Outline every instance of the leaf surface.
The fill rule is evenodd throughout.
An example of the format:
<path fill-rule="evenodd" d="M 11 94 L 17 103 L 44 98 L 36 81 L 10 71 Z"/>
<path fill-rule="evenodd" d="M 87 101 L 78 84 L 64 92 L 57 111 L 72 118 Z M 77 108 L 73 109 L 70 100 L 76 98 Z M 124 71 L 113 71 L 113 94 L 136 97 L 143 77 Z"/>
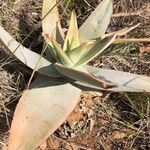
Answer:
<path fill-rule="evenodd" d="M 48 40 L 51 38 L 52 34 L 62 46 L 64 42 L 63 37 L 64 39 L 64 35 L 62 31 L 61 24 L 60 26 L 59 14 L 57 6 L 57 4 L 56 0 L 43 0 L 42 15 L 42 25 L 43 35 L 46 42 L 50 44 L 52 42 Z"/>
<path fill-rule="evenodd" d="M 107 88 L 114 87 L 115 85 L 108 82 L 107 81 L 96 78 L 89 73 L 88 72 L 87 73 L 85 69 L 81 67 L 73 68 L 64 67 L 64 66 L 57 64 L 55 64 L 55 66 L 58 71 L 59 72 L 63 75 L 76 81 L 76 80 L 84 83 L 92 85 L 98 87 Z"/>
<path fill-rule="evenodd" d="M 45 50 L 46 56 L 49 60 L 56 59 L 54 56 L 55 56 L 53 52 L 53 50 L 50 46 L 52 46 L 51 40 L 50 40 L 52 35 L 54 36 L 61 45 L 63 45 L 64 41 L 63 36 L 64 38 L 64 34 L 63 34 L 61 26 L 59 20 L 59 14 L 57 6 L 56 0 L 43 0 L 42 13 L 42 24 L 43 36 L 46 43 L 50 45 L 48 48 L 47 46 L 46 52 Z"/>
<path fill-rule="evenodd" d="M 90 39 L 96 39 L 94 38 L 102 37 L 105 33 L 110 22 L 110 20 L 113 10 L 113 0 L 103 0 L 92 13 L 83 24 L 80 28 L 79 31 L 80 38 L 81 42 L 83 42 Z"/>
<path fill-rule="evenodd" d="M 71 15 L 70 23 L 68 31 L 66 36 L 64 45 L 63 50 L 65 51 L 69 51 L 79 46 L 80 45 L 80 41 L 79 37 L 78 28 L 76 16 L 75 11 L 73 11 Z"/>
<path fill-rule="evenodd" d="M 99 91 L 103 90 L 107 91 L 122 92 L 150 92 L 150 77 L 146 76 L 129 73 L 120 71 L 111 70 L 107 69 L 103 69 L 86 65 L 85 68 L 89 73 L 98 78 L 102 80 L 104 80 L 113 84 L 116 84 L 117 86 L 113 88 L 108 88 L 108 89 L 93 87 L 92 86 L 87 84 L 85 86 L 83 83 L 75 82 L 80 85 L 82 86 L 76 86 L 82 88 L 80 89 L 90 90 L 94 90 Z M 88 88 L 83 88 L 86 87 Z"/>
<path fill-rule="evenodd" d="M 58 44 L 54 37 L 52 37 L 52 44 L 56 53 L 58 58 L 59 58 L 61 63 L 65 66 L 73 66 L 73 62 L 72 61 L 63 50 L 61 46 L 61 45 Z"/>
<path fill-rule="evenodd" d="M 77 66 L 82 65 L 86 63 L 87 63 L 93 59 L 101 53 L 109 46 L 111 45 L 109 44 L 112 44 L 116 37 L 116 35 L 111 35 L 113 36 L 106 37 L 103 39 L 95 40 L 97 41 L 92 44 L 89 44 L 88 48 L 87 45 L 85 47 L 83 42 L 82 46 L 79 47 L 71 51 L 70 55 L 68 56 L 74 61 L 76 61 L 74 66 Z"/>
<path fill-rule="evenodd" d="M 42 57 L 38 54 L 26 48 L 19 43 L 6 31 L 0 26 L 0 42 L 14 55 L 22 62 L 29 67 L 34 70 L 34 69 L 42 74 L 49 76 L 60 76 L 60 74 L 59 74 L 51 63 L 43 57 Z"/>
<path fill-rule="evenodd" d="M 96 42 L 92 41 L 87 41 L 89 42 L 85 42 L 83 43 L 78 47 L 68 52 L 67 54 L 74 63 L 77 63 L 81 58 L 87 54 L 90 49 L 92 49 L 92 48 Z"/>
<path fill-rule="evenodd" d="M 61 79 L 51 78 L 43 76 L 41 76 L 35 80 L 30 89 L 25 91 L 22 96 L 16 108 L 11 128 L 9 140 L 9 145 L 8 150 L 33 150 L 49 137 L 65 120 L 67 117 L 73 110 L 78 103 L 79 101 L 81 90 L 75 87 L 68 83 L 66 83 L 62 80 Z"/>

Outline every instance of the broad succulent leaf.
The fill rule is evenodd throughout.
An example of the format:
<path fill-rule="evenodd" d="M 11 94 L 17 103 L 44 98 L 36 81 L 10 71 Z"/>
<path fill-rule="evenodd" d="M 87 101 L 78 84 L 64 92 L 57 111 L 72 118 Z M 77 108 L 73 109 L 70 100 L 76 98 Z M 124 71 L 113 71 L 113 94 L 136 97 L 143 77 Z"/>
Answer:
<path fill-rule="evenodd" d="M 90 90 L 99 91 L 103 90 L 107 91 L 122 92 L 150 92 L 150 77 L 146 76 L 129 73 L 120 71 L 111 70 L 107 69 L 103 69 L 87 65 L 83 67 L 91 74 L 95 77 L 99 78 L 100 79 L 117 85 L 117 86 L 113 88 L 114 87 L 106 89 L 102 88 L 98 88 L 90 85 L 81 83 L 82 82 L 77 81 L 75 86 L 83 90 Z"/>
<path fill-rule="evenodd" d="M 66 77 L 73 79 L 73 80 L 82 82 L 88 84 L 98 87 L 107 88 L 111 88 L 115 86 L 117 86 L 113 84 L 113 83 L 105 81 L 105 80 L 98 78 L 95 77 L 89 73 L 83 68 L 81 67 L 75 68 L 71 68 L 65 67 L 61 65 L 57 64 L 55 64 L 55 66 L 58 71 L 59 72 Z"/>
<path fill-rule="evenodd" d="M 63 34 L 61 26 L 59 20 L 59 15 L 58 10 L 56 4 L 56 0 L 43 0 L 42 15 L 42 24 L 43 36 L 45 40 L 45 42 L 49 44 L 50 45 L 52 45 L 51 40 L 50 40 L 52 35 L 55 37 L 61 46 L 63 46 L 64 42 L 64 34 Z M 47 47 L 46 52 L 45 50 L 46 56 L 49 60 L 56 59 L 52 49 L 50 48 L 52 47 Z"/>
<path fill-rule="evenodd" d="M 74 66 L 77 66 L 82 65 L 87 63 L 93 59 L 101 53 L 109 46 L 111 45 L 109 44 L 112 44 L 116 37 L 116 35 L 111 35 L 113 36 L 106 37 L 102 39 L 96 40 L 96 41 L 93 45 L 92 47 L 90 43 L 89 45 L 90 46 L 86 48 L 83 46 L 79 47 L 71 51 L 70 55 L 69 56 L 73 61 L 78 60 L 76 61 Z"/>
<path fill-rule="evenodd" d="M 42 74 L 49 76 L 56 76 L 54 77 L 60 76 L 60 75 L 51 63 L 43 57 L 42 57 L 38 54 L 26 48 L 19 43 L 6 31 L 0 26 L 0 42 L 14 55 L 22 62 L 26 65 L 32 69 L 37 71 Z"/>
<path fill-rule="evenodd" d="M 43 0 L 42 15 L 42 24 L 43 34 L 46 42 L 47 40 L 47 36 L 50 37 L 52 36 L 52 33 L 55 37 L 56 39 L 56 32 L 59 33 L 59 37 L 58 35 L 57 38 L 58 36 L 61 41 L 63 37 L 63 33 L 60 31 L 62 31 L 59 20 L 59 14 L 56 4 L 56 0 Z"/>
<path fill-rule="evenodd" d="M 25 91 L 22 96 L 17 106 L 12 123 L 10 135 L 9 140 L 9 145 L 8 150 L 33 150 L 38 146 L 56 130 L 65 120 L 69 114 L 73 111 L 74 107 L 78 104 L 81 92 L 81 90 L 75 87 L 70 84 L 55 78 L 51 78 L 43 76 L 40 76 L 39 78 L 35 80 L 30 89 Z"/>
<path fill-rule="evenodd" d="M 61 47 L 62 46 L 58 44 L 54 37 L 52 37 L 51 40 L 52 40 L 52 44 L 57 56 L 60 61 L 64 66 L 69 66 L 67 67 L 73 66 L 73 62 L 71 60 L 63 50 Z"/>
<path fill-rule="evenodd" d="M 70 23 L 68 31 L 66 36 L 64 45 L 63 50 L 68 52 L 69 51 L 79 46 L 80 45 L 80 41 L 79 37 L 78 28 L 76 16 L 75 11 L 73 11 L 71 15 Z"/>
<path fill-rule="evenodd" d="M 94 39 L 99 37 L 103 37 L 103 36 L 105 33 L 110 22 L 111 17 L 113 10 L 113 0 L 103 0 L 92 13 L 79 29 L 79 33 L 81 42 L 83 42 L 90 39 Z"/>
<path fill-rule="evenodd" d="M 71 60 L 75 63 L 77 63 L 78 60 L 82 58 L 82 56 L 85 56 L 88 52 L 96 43 L 96 41 L 91 41 L 93 40 L 89 41 L 83 43 L 79 46 L 72 50 L 67 53 L 67 54 Z"/>

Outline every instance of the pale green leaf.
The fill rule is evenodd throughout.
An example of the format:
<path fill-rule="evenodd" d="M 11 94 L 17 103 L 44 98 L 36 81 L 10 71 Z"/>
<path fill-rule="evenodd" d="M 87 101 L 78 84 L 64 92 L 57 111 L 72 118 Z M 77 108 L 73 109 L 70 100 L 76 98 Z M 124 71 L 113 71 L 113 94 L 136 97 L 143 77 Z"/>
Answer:
<path fill-rule="evenodd" d="M 42 74 L 49 76 L 60 76 L 60 74 L 59 74 L 51 63 L 43 57 L 42 57 L 38 54 L 26 48 L 19 43 L 6 31 L 0 26 L 0 42 L 14 55 L 22 62 L 26 65 L 32 69 L 37 71 L 41 73 Z"/>
<path fill-rule="evenodd" d="M 65 51 L 69 51 L 79 46 L 80 44 L 80 42 L 78 30 L 77 21 L 75 11 L 73 11 L 71 15 L 70 23 L 68 31 L 66 36 L 64 45 L 63 50 Z"/>
<path fill-rule="evenodd" d="M 56 39 L 59 44 L 63 47 L 64 43 L 64 33 L 63 32 L 60 24 L 58 24 L 58 26 L 56 28 Z"/>
<path fill-rule="evenodd" d="M 56 38 L 59 43 L 63 45 L 63 40 L 64 34 L 63 34 L 59 19 L 59 14 L 58 9 L 56 4 L 56 0 L 43 0 L 42 15 L 42 23 L 43 35 L 46 42 L 49 43 L 49 37 L 50 39 L 52 35 L 52 33 L 55 38 Z"/>
<path fill-rule="evenodd" d="M 48 34 L 50 37 L 52 34 L 56 29 L 57 25 L 59 21 L 59 15 L 56 4 L 56 0 L 43 0 L 42 15 L 42 26 L 43 32 L 44 34 Z"/>
<path fill-rule="evenodd" d="M 93 59 L 101 53 L 109 46 L 111 45 L 109 44 L 112 44 L 116 37 L 116 35 L 111 35 L 113 36 L 106 37 L 103 39 L 96 40 L 96 42 L 94 42 L 93 47 L 90 43 L 89 47 L 85 48 L 87 47 L 84 47 L 84 45 L 80 47 L 79 47 L 76 49 L 72 50 L 69 56 L 72 60 L 75 60 L 77 56 L 77 58 L 78 58 L 75 64 L 75 66 L 83 65 L 83 64 L 87 63 Z"/>
<path fill-rule="evenodd" d="M 96 77 L 102 80 L 104 80 L 117 85 L 117 87 L 105 89 L 103 88 L 99 88 L 86 84 L 81 83 L 83 82 L 76 82 L 76 85 L 77 87 L 82 89 L 83 90 L 92 90 L 99 91 L 103 90 L 107 91 L 122 92 L 149 92 L 150 94 L 150 77 L 146 76 L 129 73 L 125 72 L 112 70 L 106 69 L 101 69 L 99 68 L 86 65 L 84 68 L 90 73 Z"/>
<path fill-rule="evenodd" d="M 53 47 L 58 58 L 63 65 L 66 66 L 70 67 L 73 66 L 73 62 L 71 60 L 63 50 L 59 44 L 57 42 L 53 36 L 52 39 L 51 37 Z"/>
<path fill-rule="evenodd" d="M 68 68 L 58 64 L 55 64 L 55 66 L 58 71 L 59 72 L 63 75 L 76 81 L 76 80 L 81 82 L 84 83 L 92 85 L 98 87 L 107 88 L 114 87 L 115 85 L 108 82 L 107 81 L 96 78 L 92 75 L 87 72 L 86 71 L 85 69 L 81 67 L 75 68 Z"/>
<path fill-rule="evenodd" d="M 43 0 L 42 15 L 42 23 L 43 33 L 45 34 L 49 34 L 51 36 L 54 31 L 56 28 L 57 24 L 59 21 L 59 16 L 56 4 L 56 0 Z"/>
<path fill-rule="evenodd" d="M 82 42 L 83 42 L 90 39 L 94 39 L 100 37 L 102 37 L 105 33 L 110 22 L 110 20 L 113 10 L 113 0 L 103 0 L 92 13 L 79 29 L 79 33 L 81 41 Z"/>
<path fill-rule="evenodd" d="M 92 41 L 88 41 L 83 43 L 80 45 L 80 46 L 68 52 L 67 54 L 71 60 L 75 63 L 79 61 L 83 55 L 84 57 L 88 51 L 93 47 L 96 42 Z"/>
<path fill-rule="evenodd" d="M 10 133 L 8 150 L 33 150 L 37 147 L 44 141 L 63 123 L 67 117 L 73 110 L 78 103 L 79 102 L 81 90 L 75 87 L 68 83 L 64 83 L 64 82 L 55 78 L 50 78 L 43 76 L 42 76 L 38 78 L 40 79 L 36 79 L 29 90 L 26 90 L 23 94 L 17 106 L 12 123 Z"/>
<path fill-rule="evenodd" d="M 52 35 L 54 36 L 59 43 L 59 44 L 63 45 L 64 44 L 63 35 L 64 37 L 62 30 L 59 20 L 59 15 L 56 3 L 56 0 L 43 0 L 42 15 L 42 24 L 43 36 L 45 40 L 46 43 L 50 45 L 52 45 L 51 40 L 50 40 Z M 55 58 L 56 59 L 55 55 L 53 51 L 50 47 L 47 47 L 46 52 L 45 50 L 46 56 L 49 59 Z"/>

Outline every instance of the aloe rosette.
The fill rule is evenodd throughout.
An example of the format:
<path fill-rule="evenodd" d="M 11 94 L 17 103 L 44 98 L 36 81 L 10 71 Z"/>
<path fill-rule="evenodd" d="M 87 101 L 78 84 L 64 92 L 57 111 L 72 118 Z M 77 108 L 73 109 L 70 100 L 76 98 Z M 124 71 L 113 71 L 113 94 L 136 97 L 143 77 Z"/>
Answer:
<path fill-rule="evenodd" d="M 44 141 L 62 124 L 78 103 L 80 99 L 81 90 L 107 91 L 124 92 L 150 92 L 150 78 L 148 77 L 114 70 L 102 69 L 87 65 L 87 63 L 101 53 L 116 40 L 117 34 L 124 34 L 136 27 L 136 26 L 122 31 L 109 34 L 105 34 L 106 31 L 109 24 L 113 9 L 113 0 L 103 0 L 78 30 L 76 15 L 74 11 L 72 12 L 68 31 L 65 37 L 59 21 L 59 14 L 56 6 L 56 0 L 44 0 L 42 13 L 43 21 L 42 19 L 43 36 L 45 40 L 46 51 L 44 57 L 22 46 L 7 32 L 0 26 L 0 40 L 5 47 L 9 50 L 22 62 L 35 71 L 39 72 L 38 76 L 26 91 L 24 91 L 15 110 L 10 132 L 8 150 L 33 150 L 37 147 Z"/>

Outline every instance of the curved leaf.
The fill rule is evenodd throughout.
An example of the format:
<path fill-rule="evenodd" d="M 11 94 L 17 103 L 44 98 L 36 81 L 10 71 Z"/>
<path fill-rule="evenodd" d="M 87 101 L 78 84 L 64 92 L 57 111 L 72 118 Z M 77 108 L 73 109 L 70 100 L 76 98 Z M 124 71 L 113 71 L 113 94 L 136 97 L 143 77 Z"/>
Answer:
<path fill-rule="evenodd" d="M 104 37 L 110 36 L 111 35 L 116 34 L 116 36 L 122 36 L 126 34 L 134 29 L 140 25 L 140 23 L 136 24 L 136 25 L 129 28 L 125 28 L 121 30 L 116 31 L 105 34 Z"/>
<path fill-rule="evenodd" d="M 0 26 L 0 42 L 12 53 L 22 62 L 26 65 L 32 69 L 34 69 L 42 74 L 49 76 L 60 76 L 60 75 L 56 70 L 51 63 L 52 62 L 47 61 L 46 59 L 42 57 L 38 54 L 24 47 L 19 43 L 6 31 Z M 39 60 L 40 58 L 40 62 Z"/>
<path fill-rule="evenodd" d="M 82 65 L 86 63 L 87 63 L 93 59 L 101 53 L 109 46 L 111 45 L 109 44 L 112 44 L 116 37 L 116 35 L 111 35 L 113 36 L 106 37 L 103 39 L 95 40 L 97 41 L 93 43 L 93 47 L 90 43 L 89 46 L 90 47 L 84 47 L 84 45 L 73 50 L 71 52 L 69 56 L 73 61 L 76 61 L 74 66 L 77 66 Z"/>
<path fill-rule="evenodd" d="M 64 37 L 61 26 L 59 20 L 59 12 L 58 12 L 56 0 L 43 0 L 42 15 L 42 23 L 43 35 L 45 39 L 46 42 L 49 43 L 49 39 L 52 35 L 53 33 L 53 35 L 62 46 L 63 42 L 63 37 Z"/>
<path fill-rule="evenodd" d="M 79 60 L 88 53 L 89 50 L 92 49 L 92 48 L 96 42 L 94 41 L 89 41 L 82 43 L 80 46 L 74 49 L 73 49 L 67 53 L 67 54 L 71 60 L 75 63 L 79 62 L 77 61 Z"/>
<path fill-rule="evenodd" d="M 125 72 L 112 70 L 106 69 L 101 69 L 99 68 L 86 65 L 85 68 L 89 73 L 98 78 L 102 80 L 104 80 L 113 84 L 116 84 L 117 86 L 117 87 L 106 89 L 102 88 L 98 88 L 87 84 L 85 85 L 82 83 L 76 82 L 77 85 L 76 86 L 82 89 L 86 89 L 84 87 L 87 87 L 86 90 L 101 90 L 119 92 L 150 92 L 150 77 L 146 76 L 129 73 Z M 83 87 L 77 86 L 80 85 L 83 86 Z"/>
<path fill-rule="evenodd" d="M 79 46 L 80 45 L 80 41 L 79 37 L 78 28 L 76 16 L 75 11 L 73 11 L 71 15 L 70 23 L 68 31 L 66 36 L 64 45 L 63 50 L 68 52 L 69 51 Z"/>
<path fill-rule="evenodd" d="M 86 41 L 87 40 L 96 38 L 101 37 L 104 35 L 110 22 L 110 20 L 113 10 L 113 0 L 103 0 L 92 13 L 79 29 L 79 33 L 81 41 L 82 42 Z"/>
<path fill-rule="evenodd" d="M 88 84 L 98 87 L 106 88 L 110 88 L 116 86 L 116 85 L 110 83 L 104 80 L 99 79 L 93 76 L 87 72 L 86 71 L 85 69 L 81 67 L 79 68 L 80 67 L 76 68 L 68 68 L 58 64 L 55 64 L 55 66 L 58 71 L 59 72 L 63 75 L 74 80 L 75 80 Z"/>
<path fill-rule="evenodd" d="M 12 124 L 10 133 L 8 150 L 33 150 L 38 146 L 56 130 L 65 120 L 69 114 L 73 111 L 74 107 L 78 104 L 80 96 L 81 90 L 69 84 L 55 78 L 49 78 L 44 76 L 40 76 L 39 78 L 35 80 L 30 89 L 25 91 L 22 96 L 16 108 Z"/>
<path fill-rule="evenodd" d="M 51 39 L 52 40 L 52 44 L 56 53 L 58 58 L 60 61 L 64 66 L 69 66 L 67 67 L 72 66 L 73 66 L 73 62 L 71 60 L 63 50 L 61 47 L 54 38 L 53 36 Z"/>

